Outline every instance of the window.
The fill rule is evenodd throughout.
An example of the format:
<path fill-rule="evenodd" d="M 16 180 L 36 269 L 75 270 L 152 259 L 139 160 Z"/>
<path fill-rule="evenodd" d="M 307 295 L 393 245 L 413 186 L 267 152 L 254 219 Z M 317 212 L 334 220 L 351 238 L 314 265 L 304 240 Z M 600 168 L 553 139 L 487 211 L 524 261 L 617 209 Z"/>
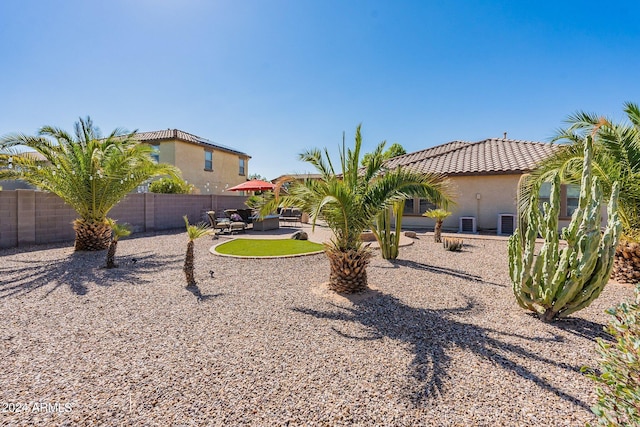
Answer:
<path fill-rule="evenodd" d="M 543 182 L 541 185 L 539 193 L 539 207 L 540 211 L 542 211 L 544 203 L 550 203 L 551 183 L 547 182 Z"/>
<path fill-rule="evenodd" d="M 213 153 L 210 151 L 205 151 L 205 164 L 204 169 L 208 171 L 212 171 L 213 169 L 212 165 L 213 161 L 212 157 Z"/>
<path fill-rule="evenodd" d="M 419 199 L 419 213 L 422 214 L 429 210 L 438 208 L 436 206 L 436 205 L 425 199 Z"/>
<path fill-rule="evenodd" d="M 239 175 L 245 175 L 245 159 L 241 158 L 239 158 Z"/>
<path fill-rule="evenodd" d="M 567 185 L 566 190 L 566 216 L 571 217 L 573 213 L 578 207 L 580 192 L 580 186 L 576 185 Z"/>
<path fill-rule="evenodd" d="M 414 199 L 406 199 L 405 202 L 404 210 L 403 215 L 412 215 L 414 210 Z"/>
<path fill-rule="evenodd" d="M 568 185 L 562 185 L 560 191 L 560 212 L 559 216 L 562 218 L 570 218 L 577 208 L 579 203 L 580 187 L 579 185 L 570 184 Z M 539 207 L 542 212 L 543 203 L 550 203 L 551 183 L 546 182 L 541 184 L 539 195 Z"/>
<path fill-rule="evenodd" d="M 152 152 L 151 152 L 150 156 L 154 161 L 155 163 L 159 163 L 160 159 L 160 149 L 159 145 L 151 145 Z"/>

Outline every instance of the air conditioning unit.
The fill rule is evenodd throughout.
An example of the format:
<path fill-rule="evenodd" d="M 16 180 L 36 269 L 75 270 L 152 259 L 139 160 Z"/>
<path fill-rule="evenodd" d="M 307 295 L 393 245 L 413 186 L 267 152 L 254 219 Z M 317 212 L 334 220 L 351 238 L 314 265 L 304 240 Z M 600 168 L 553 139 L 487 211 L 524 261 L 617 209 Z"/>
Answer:
<path fill-rule="evenodd" d="M 516 226 L 516 216 L 513 214 L 499 214 L 498 220 L 497 233 L 499 235 L 510 235 L 514 233 Z"/>
<path fill-rule="evenodd" d="M 474 217 L 460 217 L 459 220 L 459 233 L 477 233 L 476 224 L 476 218 Z"/>

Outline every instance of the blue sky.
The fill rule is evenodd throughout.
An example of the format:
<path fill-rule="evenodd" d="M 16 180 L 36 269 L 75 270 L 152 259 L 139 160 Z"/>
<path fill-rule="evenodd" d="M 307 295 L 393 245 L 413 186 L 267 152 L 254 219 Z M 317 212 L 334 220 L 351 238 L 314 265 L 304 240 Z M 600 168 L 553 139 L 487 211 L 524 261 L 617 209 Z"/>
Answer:
<path fill-rule="evenodd" d="M 55 125 L 71 131 L 77 117 L 89 115 L 105 133 L 119 127 L 144 131 L 177 128 L 251 154 L 248 171 L 272 178 L 285 173 L 298 173 L 313 170 L 296 158 L 305 149 L 324 146 L 336 153 L 344 130 L 350 143 L 357 125 L 362 122 L 365 150 L 371 151 L 379 141 L 398 142 L 411 152 L 454 140 L 475 141 L 508 133 L 509 138 L 547 141 L 568 115 L 579 110 L 604 114 L 621 121 L 624 101 L 640 102 L 640 2 L 548 1 L 447 1 L 271 0 L 42 0 L 1 0 L 0 135 L 12 132 L 35 134 L 42 125 Z"/>

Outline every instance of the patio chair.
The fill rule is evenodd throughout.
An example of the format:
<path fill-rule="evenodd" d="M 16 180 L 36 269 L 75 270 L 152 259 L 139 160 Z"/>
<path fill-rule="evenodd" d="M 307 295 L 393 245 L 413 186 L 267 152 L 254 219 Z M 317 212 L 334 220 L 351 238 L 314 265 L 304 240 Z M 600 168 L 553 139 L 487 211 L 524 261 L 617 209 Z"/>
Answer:
<path fill-rule="evenodd" d="M 301 227 L 302 225 L 301 221 L 302 215 L 302 211 L 297 208 L 283 208 L 280 213 L 280 218 L 279 218 L 281 222 L 289 223 L 293 223 L 293 226 L 297 226 L 295 225 L 299 222 Z"/>
<path fill-rule="evenodd" d="M 239 213 L 235 212 L 230 215 L 230 221 L 229 230 L 231 233 L 240 231 L 244 232 L 246 229 L 247 224 L 239 214 Z"/>
<path fill-rule="evenodd" d="M 209 220 L 212 229 L 216 230 L 220 230 L 220 232 L 230 232 L 231 221 L 227 219 L 218 219 L 215 215 L 215 211 L 207 211 L 207 216 Z"/>

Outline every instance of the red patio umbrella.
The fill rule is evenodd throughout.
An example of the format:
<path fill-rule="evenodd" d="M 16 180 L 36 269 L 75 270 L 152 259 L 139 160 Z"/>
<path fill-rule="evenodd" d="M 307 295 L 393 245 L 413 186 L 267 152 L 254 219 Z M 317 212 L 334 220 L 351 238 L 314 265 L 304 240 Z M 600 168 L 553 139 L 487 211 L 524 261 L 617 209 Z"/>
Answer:
<path fill-rule="evenodd" d="M 259 191 L 272 190 L 276 187 L 272 183 L 261 180 L 256 179 L 252 179 L 243 183 L 227 189 L 227 191 Z"/>

